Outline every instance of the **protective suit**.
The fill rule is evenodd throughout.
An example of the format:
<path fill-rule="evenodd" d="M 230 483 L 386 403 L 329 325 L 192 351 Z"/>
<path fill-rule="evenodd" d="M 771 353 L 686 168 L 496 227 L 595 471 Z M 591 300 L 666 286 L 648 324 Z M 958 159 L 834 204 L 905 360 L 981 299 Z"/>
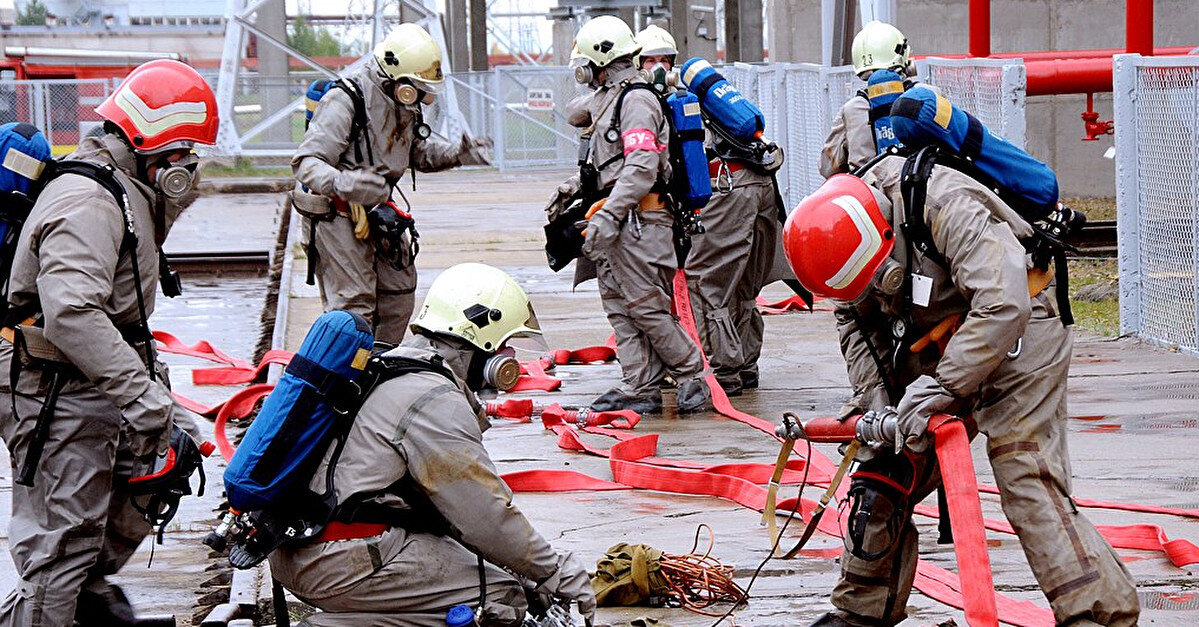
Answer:
<path fill-rule="evenodd" d="M 668 373 L 678 383 L 676 405 L 682 412 L 702 408 L 708 396 L 701 353 L 671 313 L 672 283 L 677 264 L 672 239 L 672 215 L 654 188 L 658 181 L 669 180 L 669 128 L 657 97 L 646 89 L 631 89 L 624 99 L 615 143 L 605 139 L 624 83 L 644 82 L 630 61 L 622 58 L 605 67 L 605 82 L 584 100 L 573 103 L 568 117 L 578 125 L 591 125 L 590 160 L 598 170 L 598 189 L 611 189 L 601 208 L 590 217 L 584 253 L 595 265 L 603 308 L 615 333 L 618 357 L 622 370 L 622 385 L 592 402 L 593 409 L 625 408 L 634 400 L 637 411 L 656 411 L 661 405 L 660 383 Z"/>
<path fill-rule="evenodd" d="M 773 265 L 779 228 L 778 211 L 772 178 L 736 163 L 726 163 L 718 158 L 711 162 L 716 175 L 713 179 L 713 195 L 702 211 L 705 232 L 695 238 L 686 266 L 693 312 L 705 351 L 718 381 L 728 394 L 737 395 L 745 387 L 756 387 L 758 380 L 757 360 L 761 351 L 764 323 L 755 301 Z"/>
<path fill-rule="evenodd" d="M 164 451 L 172 423 L 184 414 L 174 407 L 161 363 L 157 380 L 150 380 L 144 343 L 130 254 L 120 250 L 126 223 L 112 195 L 91 178 L 64 174 L 46 186 L 22 230 L 12 270 L 9 301 L 16 310 L 39 303 L 44 321 L 44 339 L 62 354 L 65 379 L 50 426 L 50 434 L 32 487 L 13 484 L 13 509 L 9 545 L 20 581 L 0 607 L 0 625 L 28 627 L 71 626 L 81 589 L 91 592 L 93 599 L 110 594 L 105 578 L 121 568 L 152 528 L 131 506 L 126 482 L 133 472 L 135 459 Z M 116 177 L 126 191 L 138 240 L 137 255 L 147 315 L 153 313 L 158 281 L 158 248 L 178 213 L 169 204 L 156 231 L 153 206 L 156 192 L 136 178 L 135 156 L 119 137 L 107 135 L 84 139 L 70 158 L 116 167 Z M 16 468 L 25 460 L 37 417 L 49 389 L 49 374 L 31 363 L 21 371 L 14 400 L 19 419 L 13 416 L 13 391 L 6 376 L 0 386 L 0 431 Z M 0 341 L 0 367 L 7 373 L 15 356 L 12 342 Z"/>
<path fill-rule="evenodd" d="M 842 576 L 831 597 L 837 612 L 818 624 L 889 625 L 903 621 L 917 561 L 917 531 L 911 520 L 911 507 L 935 489 L 941 479 L 925 431 L 929 416 L 942 412 L 970 415 L 983 435 L 1006 517 L 1016 531 L 1032 571 L 1048 599 L 1059 625 L 1136 625 L 1139 609 L 1134 583 L 1118 557 L 1070 498 L 1071 471 L 1067 445 L 1067 379 L 1072 343 L 1070 331 L 1061 324 L 1050 289 L 1030 298 L 1027 256 L 1017 238 L 1028 235 L 1030 227 L 981 184 L 953 170 L 937 166 L 930 177 L 924 218 L 936 247 L 949 263 L 947 269 L 916 252 L 907 271 L 932 281 L 926 305 L 905 306 L 902 292 L 887 297 L 874 282 L 859 306 L 840 305 L 836 318 L 854 394 L 845 414 L 898 405 L 900 434 L 909 449 L 897 454 L 883 453 L 863 463 L 862 469 L 885 476 L 913 490 L 898 504 L 884 498 L 865 529 L 863 549 L 881 554 L 869 561 L 846 551 L 842 559 Z M 908 310 L 909 338 L 920 336 L 945 318 L 966 315 L 942 351 L 934 344 L 915 355 L 902 349 L 892 371 L 882 375 L 870 351 L 877 351 L 886 363 L 893 350 L 893 323 Z M 899 176 L 904 159 L 892 156 L 873 167 L 862 179 L 891 200 L 882 210 L 891 225 L 901 220 L 902 204 Z M 903 233 L 896 229 L 896 244 L 890 255 L 895 264 L 907 264 Z M 885 511 L 894 505 L 900 525 L 889 528 Z M 897 394 L 888 394 L 887 376 L 893 378 Z"/>
<path fill-rule="evenodd" d="M 394 345 L 400 341 L 413 310 L 417 271 L 412 263 L 398 271 L 375 257 L 375 249 L 363 211 L 393 197 L 393 187 L 410 166 L 422 172 L 433 172 L 460 166 L 489 163 L 489 141 L 464 138 L 459 146 L 431 137 L 422 141 L 414 136 L 417 106 L 400 106 L 384 88 L 384 80 L 373 60 L 346 78 L 358 86 L 364 94 L 367 123 L 356 143 L 350 142 L 354 110 L 352 98 L 344 89 L 332 89 L 320 99 L 304 138 L 291 162 L 297 180 L 314 193 L 333 199 L 333 209 L 327 220 L 313 222 L 317 254 L 317 271 L 324 310 L 342 309 L 358 313 L 372 322 L 377 339 Z M 405 206 L 395 193 L 399 206 Z"/>
<path fill-rule="evenodd" d="M 878 154 L 869 119 L 869 103 L 866 98 L 854 95 L 838 111 L 821 152 L 819 167 L 820 174 L 826 178 L 838 173 L 848 173 L 865 163 Z"/>
<path fill-rule="evenodd" d="M 489 425 L 483 408 L 466 383 L 473 351 L 453 339 L 415 335 L 391 353 L 424 361 L 443 359 L 455 376 L 454 382 L 439 373 L 415 372 L 385 382 L 371 393 L 357 415 L 332 478 L 338 506 L 353 498 L 402 510 L 419 506 L 397 495 L 398 486 L 430 505 L 448 523 L 443 536 L 393 527 L 372 537 L 315 543 L 274 552 L 270 558 L 272 572 L 294 595 L 323 610 L 302 623 L 314 626 L 444 626 L 446 611 L 455 604 L 477 605 L 480 592 L 480 562 L 475 550 L 485 559 L 486 599 L 484 606 L 485 625 L 520 625 L 526 613 L 526 588 L 553 592 L 572 577 L 591 590 L 584 570 L 569 553 L 558 554 L 512 503 L 512 493 L 498 475 L 483 445 L 482 434 Z M 323 492 L 326 470 L 323 465 L 315 474 L 312 489 Z"/>

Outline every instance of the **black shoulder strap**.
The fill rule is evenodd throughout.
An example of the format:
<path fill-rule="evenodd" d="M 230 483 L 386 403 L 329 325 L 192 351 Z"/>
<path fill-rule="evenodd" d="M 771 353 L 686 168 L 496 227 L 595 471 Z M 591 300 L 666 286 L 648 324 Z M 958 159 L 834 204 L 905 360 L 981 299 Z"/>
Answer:
<path fill-rule="evenodd" d="M 663 114 L 667 113 L 664 100 L 658 92 L 650 85 L 646 83 L 627 83 L 622 86 L 622 90 L 617 99 L 610 123 L 604 137 L 609 143 L 614 143 L 619 140 L 621 116 L 622 112 L 623 102 L 628 93 L 637 89 L 641 89 L 648 90 L 659 102 L 663 109 Z M 667 116 L 667 123 L 670 125 L 673 133 L 673 125 L 670 121 L 669 116 Z"/>
<path fill-rule="evenodd" d="M 363 398 L 373 389 L 386 382 L 404 375 L 417 372 L 430 372 L 442 375 L 456 385 L 457 380 L 449 367 L 440 355 L 436 355 L 430 360 L 426 360 L 394 355 L 390 356 L 384 354 L 372 358 L 372 363 L 368 368 L 372 370 L 374 376 L 368 387 L 363 389 Z"/>
<path fill-rule="evenodd" d="M 373 149 L 368 132 L 364 132 L 367 128 L 369 121 L 366 109 L 365 96 L 361 88 L 350 78 L 341 78 L 333 83 L 329 89 L 340 88 L 348 94 L 351 100 L 353 108 L 353 115 L 349 140 L 355 147 L 355 158 L 361 163 L 362 157 L 359 139 L 365 139 L 368 163 L 374 166 Z"/>
<path fill-rule="evenodd" d="M 904 215 L 901 227 L 910 248 L 914 248 L 943 268 L 948 269 L 948 263 L 935 247 L 931 232 L 925 221 L 925 206 L 927 194 L 927 183 L 939 155 L 938 146 L 931 145 L 923 148 L 906 160 L 901 173 L 901 193 L 904 203 Z M 911 259 L 909 254 L 909 268 Z"/>

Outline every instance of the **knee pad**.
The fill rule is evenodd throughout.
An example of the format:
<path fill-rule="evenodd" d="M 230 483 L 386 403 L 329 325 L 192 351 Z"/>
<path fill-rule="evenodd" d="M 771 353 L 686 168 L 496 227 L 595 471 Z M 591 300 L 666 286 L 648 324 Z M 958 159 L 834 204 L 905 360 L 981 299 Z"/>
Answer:
<path fill-rule="evenodd" d="M 906 452 L 896 455 L 888 455 L 865 462 L 852 476 L 847 498 L 850 504 L 845 542 L 847 548 L 855 557 L 867 561 L 877 561 L 892 551 L 898 543 L 910 513 L 910 500 L 915 480 L 915 467 L 911 456 Z"/>

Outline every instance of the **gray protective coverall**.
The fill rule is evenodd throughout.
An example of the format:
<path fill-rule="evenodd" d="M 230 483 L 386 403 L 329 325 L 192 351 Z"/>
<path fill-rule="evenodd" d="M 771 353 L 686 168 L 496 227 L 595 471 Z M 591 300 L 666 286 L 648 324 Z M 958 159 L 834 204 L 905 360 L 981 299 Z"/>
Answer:
<path fill-rule="evenodd" d="M 494 625 L 519 625 L 526 612 L 525 582 L 531 588 L 553 577 L 568 554 L 558 554 L 512 502 L 512 493 L 499 476 L 482 443 L 482 432 L 490 426 L 482 406 L 464 382 L 471 354 L 442 339 L 416 335 L 391 353 L 425 361 L 441 355 L 458 380 L 452 382 L 439 373 L 413 372 L 381 384 L 369 396 L 358 413 L 332 478 L 339 506 L 355 495 L 383 493 L 367 502 L 379 502 L 402 510 L 410 506 L 388 489 L 403 481 L 427 497 L 452 528 L 446 536 L 412 532 L 395 527 L 375 537 L 318 543 L 275 551 L 270 558 L 272 573 L 296 596 L 325 611 L 308 618 L 307 625 L 356 627 L 409 626 L 444 627 L 446 611 L 457 603 L 477 606 L 479 595 L 479 559 L 469 546 L 485 558 L 487 596 L 485 614 Z M 320 466 L 313 480 L 312 490 L 323 493 L 327 465 Z"/>
<path fill-rule="evenodd" d="M 432 137 L 426 140 L 415 139 L 415 107 L 399 105 L 385 90 L 374 60 L 347 77 L 363 90 L 368 121 L 358 140 L 361 160 L 350 140 L 354 109 L 351 97 L 342 89 L 332 89 L 321 98 L 303 140 L 291 162 L 297 180 L 313 192 L 333 199 L 340 193 L 361 194 L 358 190 L 337 189 L 339 172 L 367 170 L 385 177 L 387 190 L 362 202 L 367 209 L 390 198 L 390 191 L 411 164 L 424 173 L 465 165 L 488 164 L 483 148 L 489 144 L 464 137 L 460 147 Z M 372 323 L 377 340 L 396 345 L 402 339 L 413 309 L 417 276 L 414 264 L 397 271 L 376 256 L 372 238 L 359 239 L 354 236 L 354 222 L 347 216 L 332 212 L 330 221 L 316 221 L 315 241 L 319 259 L 317 271 L 324 310 L 343 309 L 362 315 Z M 369 135 L 372 160 L 364 135 Z M 404 209 L 404 201 L 397 199 L 397 205 Z"/>
<path fill-rule="evenodd" d="M 902 430 L 905 414 L 927 417 L 942 410 L 972 416 L 983 435 L 1006 517 L 1016 531 L 1032 571 L 1051 604 L 1058 625 L 1135 625 L 1139 612 L 1134 583 L 1118 557 L 1070 498 L 1071 471 L 1067 445 L 1067 377 L 1072 344 L 1071 332 L 1061 324 L 1050 288 L 1029 299 L 1026 252 L 1017 239 L 1031 234 L 1031 227 L 982 185 L 955 171 L 937 166 L 929 180 L 925 216 L 936 247 L 948 261 L 948 271 L 917 252 L 909 269 L 933 280 L 928 307 L 914 306 L 910 314 L 916 338 L 948 316 L 967 314 L 941 356 L 935 346 L 899 362 L 896 378 L 906 388 L 898 402 Z M 912 473 L 913 492 L 899 515 L 898 536 L 891 545 L 883 515 L 872 519 L 866 529 L 864 546 L 869 551 L 884 551 L 881 558 L 870 562 L 844 552 L 841 578 L 831 597 L 842 618 L 856 625 L 893 624 L 903 620 L 916 566 L 919 538 L 910 510 L 941 482 L 931 449 L 926 454 L 882 454 L 863 463 L 862 469 L 895 478 Z M 888 297 L 874 290 L 855 312 L 843 306 L 836 312 L 842 347 L 855 396 L 844 413 L 876 410 L 897 400 L 889 398 L 863 334 L 885 358 L 892 350 L 891 322 L 904 311 L 902 295 Z M 896 157 L 884 159 L 862 178 L 889 197 L 895 215 L 886 215 L 893 225 L 901 219 L 902 207 L 899 176 L 904 159 Z M 893 260 L 906 264 L 904 236 L 897 228 Z"/>
<path fill-rule="evenodd" d="M 864 164 L 878 154 L 869 119 L 869 103 L 866 98 L 854 95 L 842 106 L 834 120 L 833 124 L 821 153 L 819 168 L 821 175 L 828 178 L 838 173 L 847 173 Z"/>
<path fill-rule="evenodd" d="M 656 96 L 646 89 L 632 89 L 624 98 L 618 132 L 621 138 L 613 143 L 604 138 L 616 109 L 615 104 L 625 83 L 644 82 L 630 62 L 617 60 L 607 68 L 606 83 L 574 105 L 581 120 L 572 113 L 572 122 L 594 123 L 589 160 L 598 168 L 599 189 L 612 188 L 600 214 L 607 214 L 615 224 L 615 240 L 587 255 L 595 262 L 602 305 L 616 336 L 618 357 L 623 371 L 621 392 L 642 398 L 659 396 L 659 384 L 669 372 L 681 389 L 706 394 L 706 386 L 699 387 L 704 368 L 701 353 L 671 313 L 672 283 L 677 266 L 672 239 L 673 216 L 666 209 L 641 210 L 637 207 L 657 181 L 669 179 L 669 127 Z M 636 138 L 638 130 L 647 131 L 642 141 Z M 593 219 L 591 229 L 597 228 Z"/>
<path fill-rule="evenodd" d="M 758 379 L 757 361 L 761 351 L 764 323 L 755 301 L 773 265 L 779 230 L 778 212 L 772 179 L 747 167 L 730 173 L 725 170 L 713 182 L 713 195 L 703 210 L 704 233 L 693 238 L 693 247 L 686 264 L 692 308 L 703 345 L 717 379 L 728 393 L 738 393 L 745 384 L 755 387 Z"/>
<path fill-rule="evenodd" d="M 90 178 L 64 174 L 45 187 L 22 230 L 12 270 L 9 301 L 14 308 L 40 301 L 45 337 L 70 362 L 33 488 L 12 485 L 13 512 L 9 537 L 10 549 L 20 580 L 0 607 L 0 626 L 70 626 L 80 590 L 105 588 L 104 577 L 120 570 L 149 531 L 150 526 L 131 506 L 125 482 L 130 476 L 135 458 L 163 451 L 176 412 L 160 365 L 161 379 L 151 381 L 145 361 L 144 345 L 130 346 L 117 330 L 140 322 L 130 254 L 120 250 L 126 223 L 112 195 Z M 69 158 L 116 166 L 118 179 L 125 188 L 137 235 L 141 285 L 148 315 L 154 311 L 158 262 L 152 206 L 154 191 L 131 176 L 136 171 L 134 155 L 118 137 L 86 138 Z M 20 420 L 14 419 L 8 377 L 0 385 L 0 430 L 16 469 L 23 463 L 49 383 L 49 375 L 32 365 L 22 370 L 15 399 Z M 13 344 L 0 340 L 0 369 L 7 373 L 13 356 Z M 178 213 L 168 207 L 164 226 L 168 229 Z"/>

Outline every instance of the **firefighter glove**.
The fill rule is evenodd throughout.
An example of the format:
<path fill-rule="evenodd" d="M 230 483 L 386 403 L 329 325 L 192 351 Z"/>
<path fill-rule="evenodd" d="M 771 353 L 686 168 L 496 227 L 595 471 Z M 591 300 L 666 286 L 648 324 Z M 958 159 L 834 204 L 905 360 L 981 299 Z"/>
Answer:
<path fill-rule="evenodd" d="M 134 401 L 121 410 L 128 430 L 130 448 L 135 457 L 153 457 L 165 453 L 173 420 L 174 401 L 168 388 L 160 381 L 152 381 L 146 391 Z"/>
<path fill-rule="evenodd" d="M 959 399 L 945 388 L 933 376 L 923 375 L 909 385 L 897 408 L 898 416 L 895 450 L 900 453 L 905 447 L 918 453 L 928 450 L 929 440 L 926 436 L 929 421 L 935 414 L 950 413 L 960 404 Z"/>
<path fill-rule="evenodd" d="M 386 201 L 389 196 L 389 192 L 387 180 L 379 174 L 371 170 L 353 170 L 339 171 L 334 180 L 334 190 L 336 195 L 346 202 L 372 206 Z"/>
<path fill-rule="evenodd" d="M 466 166 L 473 165 L 490 165 L 492 162 L 492 151 L 494 144 L 492 139 L 488 137 L 475 138 L 469 137 L 464 134 L 461 141 L 459 156 L 460 165 Z"/>
<path fill-rule="evenodd" d="M 611 212 L 601 209 L 595 213 L 589 218 L 582 250 L 583 254 L 594 261 L 614 244 L 619 234 L 619 222 Z"/>
<path fill-rule="evenodd" d="M 594 591 L 589 575 L 581 561 L 572 552 L 559 552 L 558 557 L 558 570 L 538 586 L 537 592 L 546 593 L 578 603 L 578 612 L 589 622 L 593 622 L 597 603 Z"/>
<path fill-rule="evenodd" d="M 569 206 L 571 200 L 581 187 L 578 176 L 574 176 L 560 184 L 555 191 L 545 209 L 547 216 L 547 221 L 552 222 L 560 216 Z"/>

